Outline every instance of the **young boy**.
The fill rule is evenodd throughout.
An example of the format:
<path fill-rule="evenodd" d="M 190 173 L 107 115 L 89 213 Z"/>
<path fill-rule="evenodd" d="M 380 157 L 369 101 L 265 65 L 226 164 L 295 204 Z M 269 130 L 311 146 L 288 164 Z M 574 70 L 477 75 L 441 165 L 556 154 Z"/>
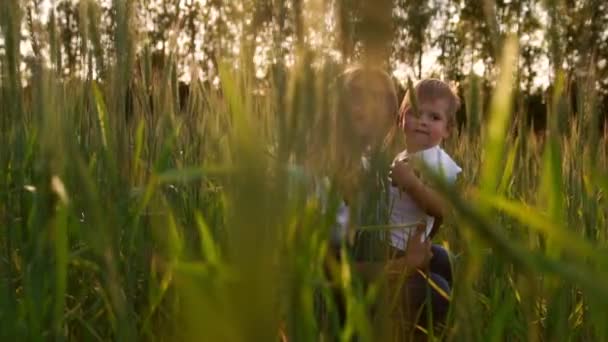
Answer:
<path fill-rule="evenodd" d="M 455 114 L 460 104 L 459 98 L 445 82 L 433 79 L 427 79 L 419 82 L 414 89 L 414 94 L 406 93 L 399 112 L 398 122 L 405 135 L 406 150 L 398 154 L 394 161 L 391 172 L 392 184 L 390 191 L 391 203 L 390 224 L 396 226 L 410 226 L 391 230 L 389 243 L 393 260 L 389 269 L 398 272 L 403 268 L 401 259 L 409 254 L 417 239 L 425 240 L 424 244 L 430 247 L 431 258 L 428 263 L 428 271 L 424 277 L 419 273 L 410 273 L 403 285 L 395 284 L 400 289 L 402 305 L 393 315 L 405 314 L 407 323 L 414 327 L 418 325 L 426 328 L 428 324 L 425 306 L 431 309 L 433 325 L 440 326 L 445 322 L 449 306 L 449 299 L 433 288 L 438 287 L 445 293 L 450 294 L 452 283 L 452 273 L 448 253 L 440 246 L 430 244 L 430 238 L 440 225 L 445 212 L 445 206 L 440 195 L 422 181 L 414 167 L 422 163 L 426 164 L 427 168 L 443 176 L 452 183 L 462 170 L 439 145 L 447 137 L 454 125 Z M 426 229 L 421 235 L 419 230 L 413 228 L 422 223 Z M 418 106 L 412 105 L 415 99 Z M 435 286 L 429 283 L 429 278 Z"/>
<path fill-rule="evenodd" d="M 399 125 L 405 134 L 406 150 L 398 154 L 394 161 L 391 174 L 393 185 L 390 190 L 392 207 L 390 219 L 391 225 L 413 225 L 422 221 L 427 225 L 426 238 L 434 233 L 444 215 L 445 207 L 441 198 L 432 188 L 425 184 L 417 174 L 414 167 L 420 163 L 424 163 L 428 169 L 444 177 L 449 182 L 454 182 L 461 169 L 440 146 L 443 139 L 447 138 L 454 124 L 456 112 L 460 104 L 459 98 L 445 82 L 434 79 L 426 79 L 418 82 L 414 89 L 415 94 L 407 93 L 401 105 L 399 116 Z M 391 230 L 391 246 L 404 252 L 411 229 L 407 228 Z M 412 104 L 412 95 L 417 100 L 418 106 L 417 110 Z"/>

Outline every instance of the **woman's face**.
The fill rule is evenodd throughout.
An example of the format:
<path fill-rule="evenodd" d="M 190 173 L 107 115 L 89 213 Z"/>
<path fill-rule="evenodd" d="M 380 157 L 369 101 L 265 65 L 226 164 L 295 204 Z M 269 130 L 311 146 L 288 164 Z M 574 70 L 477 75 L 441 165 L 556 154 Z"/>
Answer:
<path fill-rule="evenodd" d="M 389 106 L 386 85 L 381 81 L 380 76 L 365 74 L 356 76 L 351 82 L 347 94 L 346 101 L 349 105 L 350 118 L 355 138 L 361 139 L 365 145 L 376 144 L 385 136 L 393 120 L 393 115 Z"/>

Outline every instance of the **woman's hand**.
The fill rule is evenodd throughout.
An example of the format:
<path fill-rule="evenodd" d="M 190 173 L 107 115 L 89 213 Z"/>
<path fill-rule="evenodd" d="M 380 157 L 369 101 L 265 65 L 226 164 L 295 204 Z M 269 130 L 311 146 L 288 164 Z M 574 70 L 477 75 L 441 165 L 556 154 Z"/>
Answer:
<path fill-rule="evenodd" d="M 425 239 L 424 235 L 426 231 L 426 227 L 424 224 L 420 224 L 409 238 L 405 252 L 405 256 L 397 259 L 389 260 L 387 264 L 387 272 L 390 274 L 400 274 L 404 272 L 410 273 L 415 271 L 417 269 L 426 269 L 432 256 L 430 239 Z"/>

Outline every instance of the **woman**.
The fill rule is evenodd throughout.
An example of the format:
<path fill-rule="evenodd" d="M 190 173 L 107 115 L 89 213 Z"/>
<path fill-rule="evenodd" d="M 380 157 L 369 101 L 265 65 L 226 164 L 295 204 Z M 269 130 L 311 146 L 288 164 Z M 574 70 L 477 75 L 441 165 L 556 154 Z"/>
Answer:
<path fill-rule="evenodd" d="M 401 326 L 403 322 L 425 324 L 426 312 L 422 312 L 421 319 L 417 319 L 416 315 L 423 308 L 429 292 L 431 312 L 435 322 L 444 320 L 449 302 L 441 293 L 433 289 L 418 269 L 428 269 L 431 256 L 430 242 L 420 239 L 423 229 L 415 232 L 420 237 L 410 239 L 406 253 L 398 255 L 390 251 L 386 230 L 370 228 L 388 225 L 391 207 L 388 175 L 392 158 L 402 146 L 397 139 L 397 124 L 398 102 L 394 85 L 390 77 L 380 69 L 362 66 L 348 68 L 339 80 L 339 97 L 335 120 L 335 140 L 331 157 L 334 173 L 333 181 L 344 200 L 338 215 L 338 226 L 332 235 L 331 251 L 329 265 L 338 265 L 344 247 L 352 261 L 360 291 L 364 291 L 373 284 L 387 284 L 400 296 L 392 296 L 390 292 L 384 291 L 371 306 L 372 316 L 376 338 L 394 335 L 388 330 L 398 330 L 401 336 L 403 329 L 391 329 L 385 323 L 394 321 L 392 325 Z M 346 304 L 343 286 L 334 290 L 334 298 L 337 303 L 341 324 L 346 323 Z M 429 276 L 443 293 L 449 293 L 449 286 L 443 277 L 432 274 Z M 443 268 L 450 263 L 446 257 L 432 258 Z M 393 299 L 398 302 L 395 307 Z"/>

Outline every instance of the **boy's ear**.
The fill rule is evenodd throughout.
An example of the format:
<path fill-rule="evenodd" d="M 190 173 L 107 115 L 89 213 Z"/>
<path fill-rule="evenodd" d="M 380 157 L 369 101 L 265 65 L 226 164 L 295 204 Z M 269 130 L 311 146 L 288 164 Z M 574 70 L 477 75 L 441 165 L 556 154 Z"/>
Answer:
<path fill-rule="evenodd" d="M 448 120 L 444 134 L 444 139 L 447 138 L 449 138 L 452 132 L 455 128 L 456 124 L 455 124 L 454 120 Z"/>
<path fill-rule="evenodd" d="M 445 130 L 443 135 L 443 139 L 446 139 L 450 137 L 450 134 L 453 128 L 452 125 L 448 125 Z"/>

